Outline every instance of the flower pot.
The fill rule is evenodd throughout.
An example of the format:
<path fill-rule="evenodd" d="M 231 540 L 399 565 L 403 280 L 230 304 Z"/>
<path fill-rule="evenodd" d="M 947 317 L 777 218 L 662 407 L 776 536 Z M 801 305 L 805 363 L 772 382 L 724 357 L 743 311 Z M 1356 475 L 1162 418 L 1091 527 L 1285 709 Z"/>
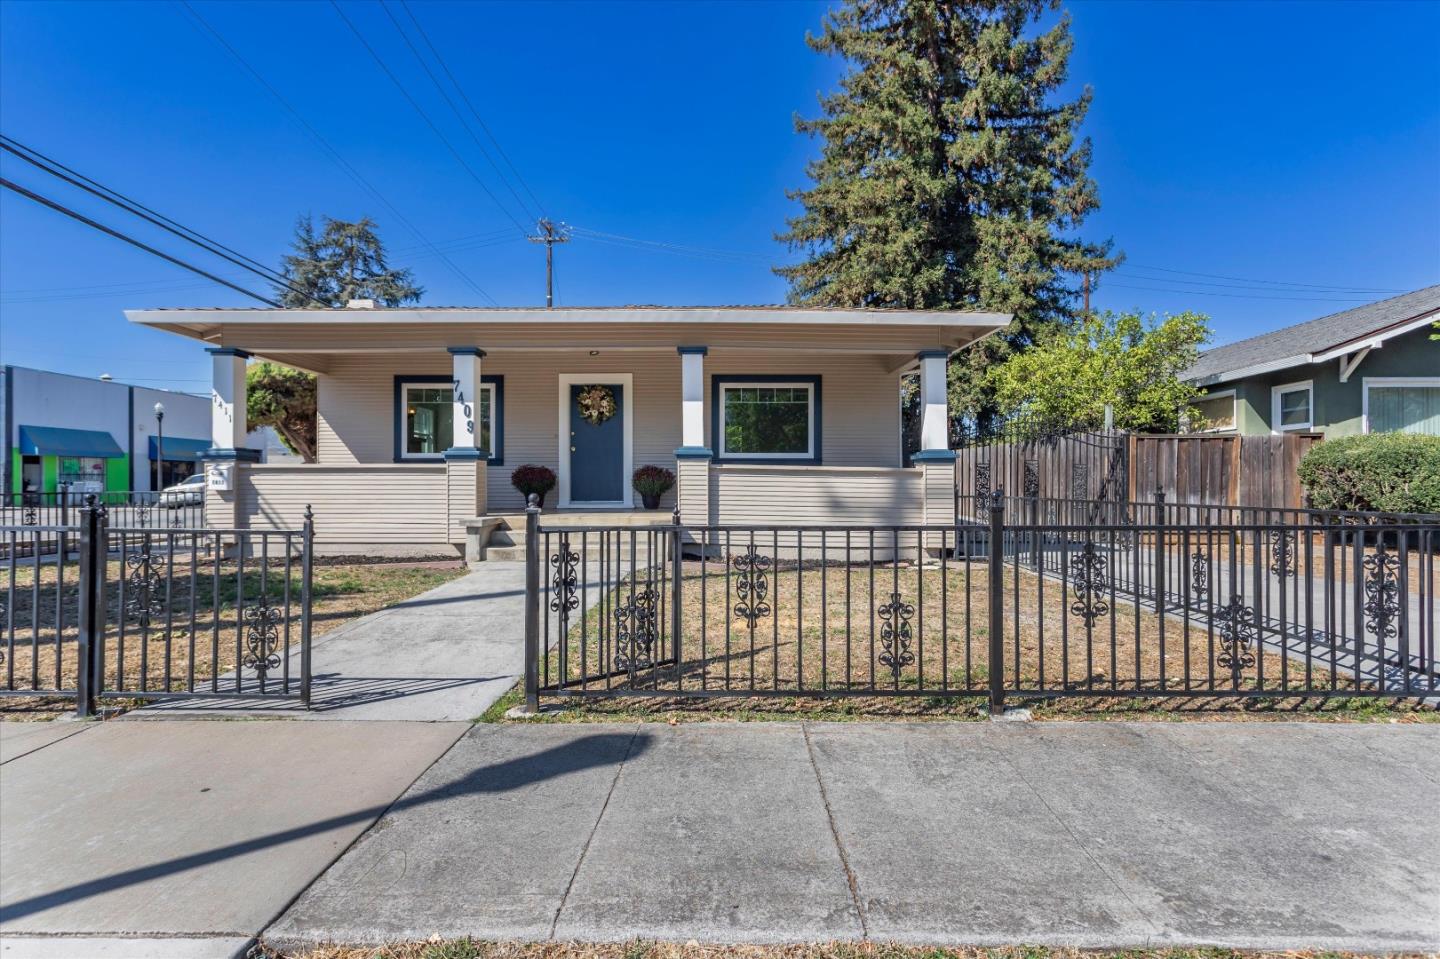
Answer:
<path fill-rule="evenodd" d="M 642 503 L 645 509 L 651 510 L 655 510 L 659 508 L 660 499 L 659 495 L 642 494 Z"/>

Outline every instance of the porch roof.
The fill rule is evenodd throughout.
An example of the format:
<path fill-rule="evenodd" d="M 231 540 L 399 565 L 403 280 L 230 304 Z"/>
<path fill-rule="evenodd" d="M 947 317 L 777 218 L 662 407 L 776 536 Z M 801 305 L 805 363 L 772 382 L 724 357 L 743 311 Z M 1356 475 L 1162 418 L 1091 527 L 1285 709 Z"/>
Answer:
<path fill-rule="evenodd" d="M 679 346 L 705 346 L 712 350 L 872 354 L 889 367 L 904 368 L 919 350 L 958 350 L 1008 325 L 1010 314 L 951 310 L 928 311 L 760 306 L 680 307 L 628 306 L 624 307 L 508 308 L 435 307 L 302 310 L 208 308 L 126 311 L 128 321 L 196 339 L 209 345 L 239 349 L 304 369 L 325 373 L 329 355 L 349 353 L 434 352 L 450 346 L 477 346 L 489 352 L 594 350 L 672 352 Z"/>

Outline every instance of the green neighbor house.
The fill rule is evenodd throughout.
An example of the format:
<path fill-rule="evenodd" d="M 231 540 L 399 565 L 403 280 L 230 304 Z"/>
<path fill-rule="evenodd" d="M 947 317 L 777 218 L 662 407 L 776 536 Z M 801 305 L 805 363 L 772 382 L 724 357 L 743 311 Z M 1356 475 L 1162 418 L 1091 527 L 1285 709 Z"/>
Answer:
<path fill-rule="evenodd" d="M 1197 405 L 1206 431 L 1257 434 L 1316 431 L 1328 438 L 1372 432 L 1409 432 L 1440 435 L 1440 340 L 1434 339 L 1440 319 L 1440 284 L 1208 350 L 1183 377 L 1206 390 L 1205 396 Z"/>

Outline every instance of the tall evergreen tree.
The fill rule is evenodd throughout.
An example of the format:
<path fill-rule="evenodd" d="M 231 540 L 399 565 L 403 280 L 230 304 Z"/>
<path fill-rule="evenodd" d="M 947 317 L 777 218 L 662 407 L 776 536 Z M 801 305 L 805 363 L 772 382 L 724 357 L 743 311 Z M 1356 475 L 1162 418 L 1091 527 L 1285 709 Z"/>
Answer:
<path fill-rule="evenodd" d="M 1068 17 L 1033 37 L 1035 23 L 1057 4 L 1048 0 L 846 0 L 807 41 L 815 51 L 843 57 L 850 66 L 837 91 L 822 98 L 819 119 L 796 119 L 797 129 L 822 140 L 822 155 L 806 169 L 814 185 L 790 195 L 804 206 L 778 239 L 807 254 L 805 262 L 776 269 L 791 285 L 791 301 L 817 305 L 938 309 L 970 308 L 1014 313 L 1011 327 L 960 355 L 950 369 L 951 413 L 987 422 L 997 410 L 983 371 L 1058 324 L 1075 319 L 1080 278 L 1116 265 L 1110 242 L 1084 242 L 1074 231 L 1098 204 L 1097 187 L 1088 175 L 1091 145 L 1077 133 L 1091 100 L 1089 89 L 1069 102 L 1054 102 L 1073 47 Z"/>
<path fill-rule="evenodd" d="M 276 291 L 284 306 L 295 309 L 316 307 L 319 300 L 333 307 L 343 307 L 350 299 L 373 299 L 382 305 L 392 307 L 418 302 L 424 290 L 415 284 L 410 270 L 390 267 L 374 221 L 365 216 L 354 223 L 323 217 L 323 228 L 317 233 L 312 218 L 306 214 L 298 219 L 291 253 L 283 257 L 281 272 L 290 286 L 277 286 Z"/>

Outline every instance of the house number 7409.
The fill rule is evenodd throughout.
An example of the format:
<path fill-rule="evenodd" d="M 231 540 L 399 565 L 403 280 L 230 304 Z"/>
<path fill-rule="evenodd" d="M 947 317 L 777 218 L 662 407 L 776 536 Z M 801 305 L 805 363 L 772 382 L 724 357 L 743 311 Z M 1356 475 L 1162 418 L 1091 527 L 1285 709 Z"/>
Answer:
<path fill-rule="evenodd" d="M 452 380 L 455 398 L 456 402 L 461 404 L 467 434 L 474 436 L 474 426 L 473 411 L 464 394 L 460 380 Z"/>

